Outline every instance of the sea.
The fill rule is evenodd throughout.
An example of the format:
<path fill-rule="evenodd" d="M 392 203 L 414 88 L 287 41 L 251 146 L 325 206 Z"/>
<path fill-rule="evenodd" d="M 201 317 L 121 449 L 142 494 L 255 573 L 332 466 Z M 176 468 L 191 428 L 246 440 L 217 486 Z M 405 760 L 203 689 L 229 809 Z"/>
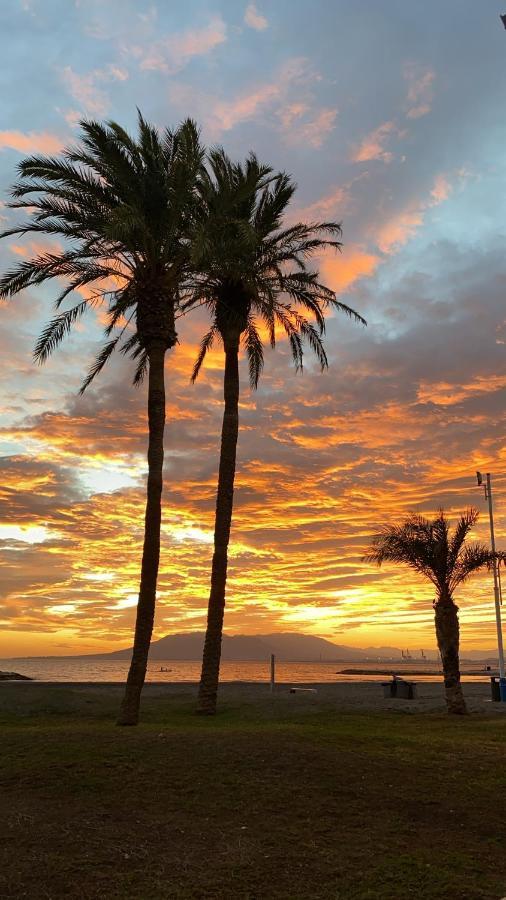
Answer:
<path fill-rule="evenodd" d="M 383 681 L 391 672 L 404 673 L 408 678 L 411 671 L 417 681 L 432 682 L 441 680 L 441 674 L 433 674 L 440 669 L 436 661 L 416 661 L 396 660 L 365 662 L 361 660 L 354 663 L 348 660 L 331 662 L 276 662 L 275 677 L 276 682 L 290 684 Z M 124 682 L 127 676 L 129 660 L 107 660 L 82 657 L 67 657 L 37 658 L 0 659 L 0 670 L 17 672 L 43 682 L 110 682 Z M 196 660 L 181 661 L 157 660 L 149 663 L 146 681 L 159 683 L 184 682 L 198 682 L 200 677 L 200 662 Z M 222 661 L 219 678 L 225 682 L 270 682 L 270 661 Z M 463 680 L 478 681 L 487 681 L 495 671 L 486 671 L 483 665 L 463 664 L 462 671 Z M 342 674 L 347 669 L 360 670 L 360 674 Z"/>

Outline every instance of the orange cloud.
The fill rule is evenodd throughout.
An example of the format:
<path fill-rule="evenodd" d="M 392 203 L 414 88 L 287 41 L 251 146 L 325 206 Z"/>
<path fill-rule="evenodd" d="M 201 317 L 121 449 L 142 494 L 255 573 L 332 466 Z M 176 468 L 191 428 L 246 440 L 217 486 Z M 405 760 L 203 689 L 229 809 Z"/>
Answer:
<path fill-rule="evenodd" d="M 451 185 L 447 178 L 443 175 L 438 175 L 435 180 L 433 187 L 430 193 L 432 200 L 432 205 L 437 205 L 447 199 L 451 192 Z"/>
<path fill-rule="evenodd" d="M 431 70 L 422 71 L 419 66 L 411 63 L 404 66 L 404 76 L 408 83 L 407 106 L 406 116 L 411 119 L 417 119 L 428 114 L 431 110 L 433 97 L 433 86 L 435 79 L 435 73 Z"/>
<path fill-rule="evenodd" d="M 268 21 L 258 10 L 254 3 L 249 3 L 245 11 L 244 20 L 248 26 L 258 31 L 265 30 L 268 26 Z"/>
<path fill-rule="evenodd" d="M 445 175 L 437 175 L 427 199 L 417 203 L 412 203 L 403 210 L 395 214 L 380 227 L 375 239 L 378 248 L 387 255 L 394 253 L 414 236 L 424 220 L 425 211 L 429 208 L 438 205 L 446 200 L 451 192 L 451 185 Z"/>
<path fill-rule="evenodd" d="M 478 377 L 468 384 L 441 382 L 421 382 L 418 389 L 418 399 L 423 403 L 429 402 L 444 407 L 456 405 L 467 399 L 495 392 L 506 388 L 506 375 L 487 375 Z"/>
<path fill-rule="evenodd" d="M 406 243 L 412 238 L 423 221 L 423 211 L 419 208 L 411 208 L 400 212 L 391 218 L 385 225 L 381 227 L 376 240 L 377 245 L 381 251 L 386 254 L 390 254 L 394 252 Z"/>
<path fill-rule="evenodd" d="M 39 133 L 35 132 L 24 133 L 19 131 L 0 131 L 0 149 L 6 148 L 16 150 L 22 153 L 31 153 L 54 154 L 60 152 L 63 146 L 63 141 L 58 137 L 46 132 Z"/>
<path fill-rule="evenodd" d="M 295 128 L 293 138 L 295 137 L 302 142 L 304 142 L 315 148 L 319 148 L 323 143 L 328 134 L 335 128 L 335 121 L 338 113 L 337 109 L 325 108 L 318 112 L 315 118 L 308 122 L 302 123 L 299 127 Z"/>
<path fill-rule="evenodd" d="M 321 263 L 321 270 L 324 282 L 338 293 L 342 292 L 348 289 L 358 280 L 372 275 L 377 267 L 381 260 L 379 256 L 367 252 L 359 245 L 344 246 L 342 253 L 337 255 L 326 255 Z"/>
<path fill-rule="evenodd" d="M 392 135 L 402 135 L 393 121 L 387 121 L 379 126 L 373 131 L 365 137 L 359 146 L 354 152 L 352 156 L 352 161 L 357 162 L 364 162 L 372 160 L 380 160 L 386 163 L 392 162 L 393 157 L 393 153 L 385 149 L 385 145 Z"/>
<path fill-rule="evenodd" d="M 226 26 L 221 16 L 214 16 L 204 28 L 190 30 L 153 42 L 147 51 L 137 49 L 137 54 L 140 58 L 140 68 L 144 70 L 157 70 L 163 72 L 175 72 L 181 69 L 193 58 L 197 56 L 205 55 L 226 41 Z"/>
<path fill-rule="evenodd" d="M 319 76 L 314 72 L 306 59 L 301 57 L 291 59 L 281 66 L 271 81 L 259 84 L 238 94 L 230 99 L 221 99 L 184 84 L 173 84 L 170 88 L 170 100 L 182 110 L 192 107 L 200 119 L 204 121 L 210 134 L 215 136 L 257 116 L 267 110 L 275 110 L 275 124 L 281 123 L 289 140 L 294 141 L 299 138 L 318 147 L 327 133 L 332 129 L 337 110 L 327 108 L 317 109 L 311 119 L 304 118 L 316 107 L 307 100 L 292 100 L 294 93 L 300 94 L 302 89 L 308 95 L 308 83 L 317 81 Z"/>
<path fill-rule="evenodd" d="M 66 88 L 74 100 L 78 102 L 87 115 L 102 116 L 108 111 L 109 99 L 102 87 L 105 83 L 117 81 L 123 82 L 128 79 L 128 73 L 126 69 L 111 64 L 101 69 L 95 69 L 89 72 L 80 74 L 75 72 L 70 66 L 66 66 L 61 73 Z M 75 124 L 76 111 L 72 110 L 70 114 L 70 122 Z"/>

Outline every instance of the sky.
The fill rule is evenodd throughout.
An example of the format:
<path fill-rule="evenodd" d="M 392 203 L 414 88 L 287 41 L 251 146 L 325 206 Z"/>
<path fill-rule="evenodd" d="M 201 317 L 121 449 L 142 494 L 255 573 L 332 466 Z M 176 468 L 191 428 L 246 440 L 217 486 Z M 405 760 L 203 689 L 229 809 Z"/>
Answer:
<path fill-rule="evenodd" d="M 435 647 L 431 586 L 405 570 L 387 566 L 379 570 L 361 560 L 373 532 L 384 523 L 400 522 L 411 510 L 429 515 L 443 505 L 452 518 L 472 503 L 483 511 L 474 537 L 488 539 L 485 500 L 475 485 L 475 470 L 493 472 L 499 547 L 506 543 L 505 349 L 506 335 L 506 125 L 503 112 L 506 65 L 506 34 L 499 18 L 505 4 L 470 0 L 353 0 L 260 0 L 256 3 L 209 0 L 156 4 L 135 0 L 4 0 L 0 6 L 2 49 L 0 105 L 0 224 L 7 228 L 21 217 L 5 206 L 18 163 L 26 153 L 55 153 L 78 140 L 82 118 L 114 119 L 134 132 L 137 106 L 160 129 L 194 116 L 208 145 L 222 144 L 238 160 L 252 150 L 273 167 L 290 172 L 298 184 L 290 215 L 293 220 L 335 219 L 343 225 L 343 252 L 316 261 L 328 286 L 368 320 L 364 329 L 335 314 L 326 325 L 330 369 L 322 374 L 308 353 L 304 374 L 295 374 L 285 341 L 269 351 L 259 391 L 252 392 L 242 367 L 241 424 L 225 628 L 228 633 L 307 632 L 350 646 Z M 43 368 L 31 360 L 35 338 L 51 315 L 58 285 L 28 290 L 0 308 L 0 656 L 97 652 L 129 646 L 134 622 L 142 536 L 146 462 L 146 390 L 132 388 L 130 363 L 118 358 L 82 398 L 77 391 L 100 341 L 100 312 L 91 314 Z M 195 386 L 188 377 L 207 321 L 201 313 L 180 322 L 178 347 L 167 359 L 167 424 L 162 552 L 155 636 L 205 627 L 222 404 L 222 352 L 214 351 Z M 486 573 L 463 586 L 458 595 L 463 649 L 495 646 L 495 625 L 491 578 Z M 0 270 L 5 270 L 49 243 L 26 238 L 0 241 Z"/>

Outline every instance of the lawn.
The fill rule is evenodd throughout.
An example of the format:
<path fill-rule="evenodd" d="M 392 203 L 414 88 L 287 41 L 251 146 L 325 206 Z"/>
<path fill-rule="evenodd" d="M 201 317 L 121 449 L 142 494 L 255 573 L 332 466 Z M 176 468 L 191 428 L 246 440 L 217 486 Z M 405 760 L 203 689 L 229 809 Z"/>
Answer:
<path fill-rule="evenodd" d="M 383 900 L 403 900 L 410 897 L 431 900 L 496 900 L 506 895 L 506 854 L 503 840 L 506 786 L 504 759 L 505 718 L 477 716 L 453 720 L 437 715 L 418 715 L 337 713 L 329 703 L 321 707 L 276 697 L 242 703 L 228 700 L 213 721 L 194 716 L 191 699 L 169 691 L 145 698 L 143 724 L 135 729 L 118 729 L 112 724 L 119 691 L 6 685 L 0 691 L 2 847 L 0 861 L 0 897 L 85 900 L 185 898 Z"/>

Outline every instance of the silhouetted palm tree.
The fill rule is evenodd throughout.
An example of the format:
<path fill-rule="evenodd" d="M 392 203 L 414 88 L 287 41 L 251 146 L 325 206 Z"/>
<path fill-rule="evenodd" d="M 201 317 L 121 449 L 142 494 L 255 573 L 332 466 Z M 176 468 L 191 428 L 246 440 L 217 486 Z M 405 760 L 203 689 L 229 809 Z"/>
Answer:
<path fill-rule="evenodd" d="M 436 596 L 433 602 L 437 643 L 441 655 L 448 712 L 454 714 L 463 714 L 467 712 L 460 681 L 458 608 L 453 599 L 455 589 L 477 571 L 485 566 L 489 568 L 497 561 L 504 560 L 505 554 L 501 553 L 494 554 L 482 543 L 466 543 L 466 538 L 480 516 L 476 509 L 471 508 L 460 517 L 451 536 L 448 521 L 443 510 L 431 521 L 419 515 L 411 515 L 401 526 L 384 526 L 374 538 L 370 549 L 364 558 L 380 565 L 384 562 L 399 562 L 409 566 L 435 586 Z"/>
<path fill-rule="evenodd" d="M 175 316 L 180 286 L 188 271 L 188 236 L 194 214 L 195 186 L 204 159 L 196 125 L 188 119 L 175 131 L 166 131 L 161 135 L 139 115 L 139 138 L 133 139 L 116 123 L 83 122 L 81 144 L 56 158 L 37 156 L 24 159 L 19 166 L 20 181 L 12 189 L 12 207 L 32 210 L 28 223 L 5 232 L 3 236 L 30 232 L 68 240 L 67 250 L 48 251 L 20 264 L 0 279 L 0 296 L 6 298 L 51 279 L 64 279 L 65 286 L 55 301 L 58 311 L 72 291 L 89 292 L 75 306 L 57 314 L 41 334 L 35 349 L 35 358 L 43 363 L 86 310 L 99 305 L 105 306 L 108 324 L 105 330 L 106 340 L 82 387 L 83 391 L 99 373 L 115 349 L 136 359 L 135 383 L 148 373 L 148 413 L 149 427 L 147 496 L 142 564 L 133 654 L 118 724 L 136 725 L 153 626 L 159 560 L 165 404 L 164 364 L 166 352 L 176 344 Z"/>
<path fill-rule="evenodd" d="M 308 342 L 323 370 L 328 364 L 321 338 L 325 324 L 325 312 L 330 309 L 340 311 L 365 325 L 364 320 L 350 308 L 337 300 L 333 291 L 319 282 L 317 272 L 307 270 L 307 261 L 314 253 L 339 246 L 340 226 L 334 222 L 285 226 L 283 220 L 296 186 L 286 174 L 274 175 L 252 155 L 243 164 L 233 164 L 222 149 L 209 154 L 209 170 L 201 181 L 201 225 L 193 244 L 193 262 L 198 276 L 187 304 L 204 303 L 212 313 L 212 326 L 203 339 L 193 374 L 196 378 L 206 354 L 216 337 L 222 341 L 225 354 L 224 381 L 224 410 L 221 441 L 210 595 L 199 695 L 199 711 L 210 715 L 216 711 L 230 535 L 239 422 L 239 351 L 242 343 L 248 359 L 251 387 L 256 388 L 264 362 L 261 326 L 265 329 L 272 348 L 276 342 L 276 325 L 287 335 L 296 369 L 302 369 L 304 340 Z"/>

